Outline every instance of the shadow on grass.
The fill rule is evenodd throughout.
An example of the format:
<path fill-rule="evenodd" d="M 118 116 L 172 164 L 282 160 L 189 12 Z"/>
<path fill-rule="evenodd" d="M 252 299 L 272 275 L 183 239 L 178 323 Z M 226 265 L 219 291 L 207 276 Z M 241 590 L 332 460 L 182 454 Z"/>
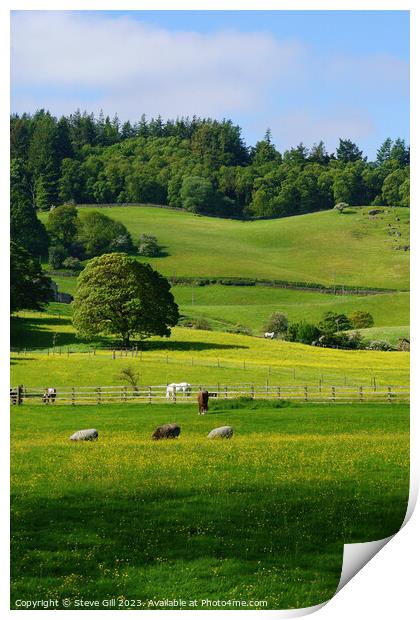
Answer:
<path fill-rule="evenodd" d="M 11 335 L 11 346 L 15 348 L 36 348 L 43 349 L 52 348 L 54 344 L 57 348 L 73 345 L 78 345 L 109 344 L 105 339 L 96 339 L 94 342 L 77 338 L 75 332 L 62 331 L 62 328 L 71 325 L 71 319 L 67 317 L 56 318 L 48 316 L 49 317 L 32 317 L 28 318 L 20 317 L 12 317 L 10 325 Z"/>
<path fill-rule="evenodd" d="M 76 489 L 54 498 L 24 495 L 12 499 L 12 573 L 16 582 L 14 596 L 29 594 L 24 583 L 53 583 L 60 595 L 106 596 L 109 581 L 100 583 L 105 574 L 123 570 L 134 570 L 132 581 L 127 584 L 124 595 L 160 598 L 185 587 L 185 567 L 193 566 L 193 587 L 205 597 L 215 593 L 224 599 L 232 587 L 244 597 L 247 584 L 258 583 L 261 588 L 271 572 L 276 574 L 277 597 L 282 608 L 316 605 L 334 594 L 341 572 L 343 543 L 379 539 L 398 531 L 407 507 L 400 497 L 355 496 L 350 487 L 329 482 L 323 486 L 310 484 L 269 486 L 244 484 L 209 491 L 201 488 L 175 490 L 164 483 L 153 493 L 141 492 L 141 481 L 132 481 L 139 490 L 128 493 L 108 489 L 105 494 L 94 487 L 81 491 Z M 209 579 L 209 565 L 222 573 L 223 579 Z M 82 578 L 73 587 L 67 576 L 76 574 Z M 155 579 L 147 585 L 147 570 L 155 570 Z M 171 581 L 169 587 L 165 581 L 169 573 Z"/>
<path fill-rule="evenodd" d="M 225 344 L 200 341 L 187 341 L 167 339 L 160 341 L 142 341 L 138 346 L 144 351 L 158 351 L 162 350 L 175 351 L 191 351 L 214 350 L 245 349 L 249 349 L 249 347 L 242 345 Z"/>

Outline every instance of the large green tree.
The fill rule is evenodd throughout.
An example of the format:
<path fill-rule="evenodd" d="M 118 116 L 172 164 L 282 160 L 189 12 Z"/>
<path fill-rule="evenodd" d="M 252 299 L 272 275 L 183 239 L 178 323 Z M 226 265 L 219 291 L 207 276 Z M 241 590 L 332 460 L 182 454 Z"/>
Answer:
<path fill-rule="evenodd" d="M 32 203 L 30 190 L 26 172 L 23 162 L 19 159 L 14 159 L 11 163 L 10 198 L 10 231 L 11 239 L 20 245 L 37 258 L 46 256 L 48 252 L 48 236 L 44 226 L 37 217 L 35 208 Z"/>
<path fill-rule="evenodd" d="M 51 285 L 51 280 L 43 273 L 39 263 L 24 247 L 11 240 L 10 249 L 10 301 L 11 313 L 21 309 L 29 309 L 40 310 L 53 296 L 53 291 Z"/>
<path fill-rule="evenodd" d="M 162 336 L 170 336 L 170 327 L 176 325 L 179 317 L 178 307 L 173 298 L 168 281 L 147 264 L 143 264 L 123 253 L 113 253 L 92 259 L 79 276 L 73 306 L 73 323 L 78 333 L 90 337 L 97 335 L 109 334 L 119 336 L 126 347 L 132 337 L 145 338 L 155 335 Z"/>

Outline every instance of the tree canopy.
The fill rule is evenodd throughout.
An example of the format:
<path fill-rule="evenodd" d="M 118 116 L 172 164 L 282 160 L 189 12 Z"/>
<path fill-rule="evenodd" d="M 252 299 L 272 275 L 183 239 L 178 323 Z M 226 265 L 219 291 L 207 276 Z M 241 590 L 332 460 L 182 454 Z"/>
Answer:
<path fill-rule="evenodd" d="M 52 284 L 50 278 L 44 275 L 38 261 L 22 246 L 12 240 L 10 246 L 10 302 L 11 312 L 23 309 L 41 310 L 48 301 L 52 300 L 53 296 Z"/>
<path fill-rule="evenodd" d="M 135 259 L 123 253 L 112 253 L 97 257 L 88 262 L 83 272 L 79 275 L 73 305 L 73 323 L 78 333 L 89 337 L 108 334 L 119 336 L 126 347 L 132 337 L 143 339 L 154 335 L 169 336 L 171 332 L 170 327 L 176 325 L 179 317 L 178 307 L 173 298 L 168 281 L 148 264 L 141 264 Z"/>
<path fill-rule="evenodd" d="M 359 147 L 350 139 L 341 137 L 334 153 L 328 153 L 322 140 L 308 148 L 302 143 L 281 153 L 274 146 L 269 129 L 255 146 L 248 147 L 241 136 L 241 129 L 229 120 L 218 121 L 207 118 L 181 118 L 165 121 L 160 117 L 147 120 L 144 115 L 135 123 L 121 123 L 117 116 L 113 118 L 78 112 L 58 119 L 41 109 L 34 115 L 12 115 L 11 120 L 11 159 L 22 161 L 26 177 L 22 182 L 29 192 L 32 207 L 47 209 L 59 201 L 83 204 L 120 203 L 153 203 L 223 216 L 280 217 L 332 208 L 337 202 L 346 202 L 350 205 L 383 204 L 393 206 L 409 206 L 409 171 L 410 151 L 404 140 L 387 138 L 378 149 L 375 161 L 369 162 Z"/>

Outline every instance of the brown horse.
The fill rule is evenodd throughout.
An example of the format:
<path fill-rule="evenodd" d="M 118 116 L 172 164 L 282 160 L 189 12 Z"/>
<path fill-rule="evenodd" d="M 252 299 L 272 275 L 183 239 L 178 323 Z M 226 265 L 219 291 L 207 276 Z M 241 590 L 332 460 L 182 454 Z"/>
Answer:
<path fill-rule="evenodd" d="M 208 412 L 208 408 L 209 392 L 206 390 L 202 390 L 198 392 L 197 398 L 198 402 L 199 414 L 202 415 Z"/>

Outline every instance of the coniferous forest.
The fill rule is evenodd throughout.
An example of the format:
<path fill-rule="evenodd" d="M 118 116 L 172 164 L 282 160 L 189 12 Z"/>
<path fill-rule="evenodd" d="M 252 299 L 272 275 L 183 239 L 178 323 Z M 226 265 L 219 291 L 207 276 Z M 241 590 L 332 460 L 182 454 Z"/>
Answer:
<path fill-rule="evenodd" d="M 270 130 L 253 146 L 247 146 L 241 135 L 241 128 L 228 120 L 219 121 L 194 117 L 165 121 L 160 117 L 147 120 L 144 114 L 138 123 L 122 122 L 116 117 L 112 118 L 79 112 L 57 119 L 47 111 L 41 110 L 33 114 L 12 115 L 11 120 L 12 201 L 17 196 L 41 210 L 58 204 L 145 203 L 166 205 L 204 214 L 231 217 L 281 217 L 329 209 L 341 201 L 350 205 L 374 205 L 409 206 L 409 149 L 404 140 L 387 138 L 378 148 L 375 161 L 369 161 L 357 145 L 343 136 L 334 153 L 328 153 L 323 142 L 308 147 L 302 143 L 281 153 L 273 143 Z"/>

